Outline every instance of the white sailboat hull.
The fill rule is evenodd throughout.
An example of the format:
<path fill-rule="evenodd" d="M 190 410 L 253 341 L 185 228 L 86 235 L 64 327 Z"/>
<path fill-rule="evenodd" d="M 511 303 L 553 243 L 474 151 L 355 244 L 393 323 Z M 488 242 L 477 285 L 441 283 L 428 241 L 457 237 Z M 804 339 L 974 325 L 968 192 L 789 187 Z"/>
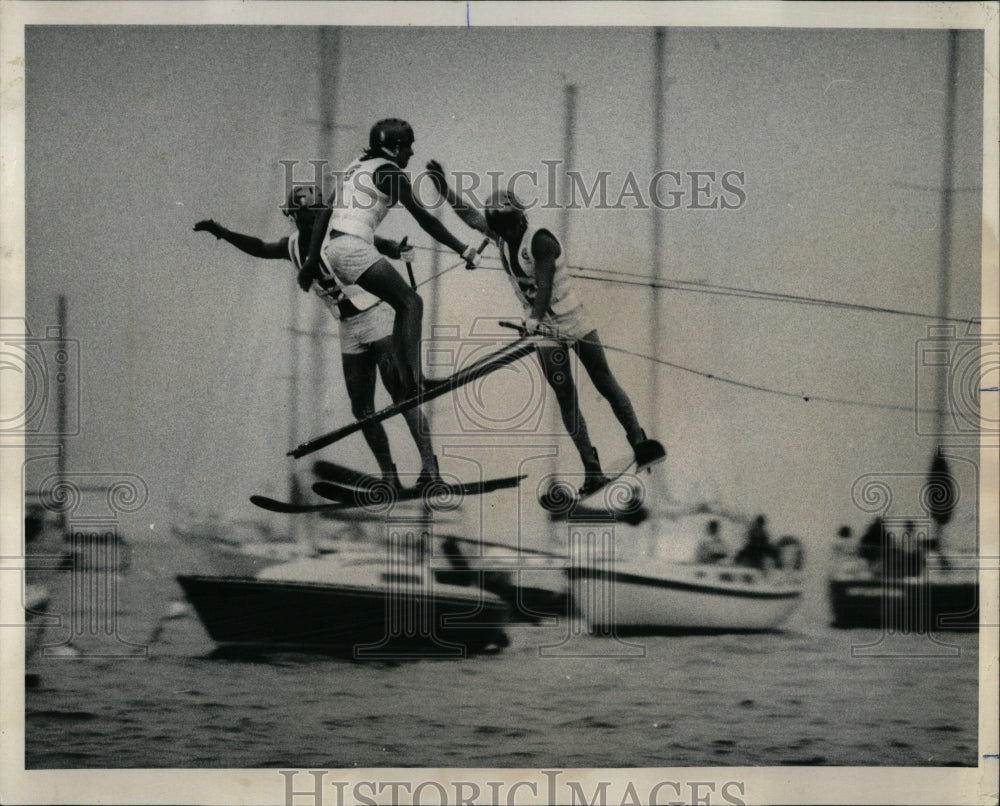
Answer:
<path fill-rule="evenodd" d="M 612 565 L 575 566 L 567 570 L 575 613 L 595 632 L 713 632 L 764 631 L 776 629 L 786 621 L 801 601 L 802 585 L 797 575 L 779 571 L 768 571 L 725 565 L 703 565 L 683 563 L 645 562 Z"/>

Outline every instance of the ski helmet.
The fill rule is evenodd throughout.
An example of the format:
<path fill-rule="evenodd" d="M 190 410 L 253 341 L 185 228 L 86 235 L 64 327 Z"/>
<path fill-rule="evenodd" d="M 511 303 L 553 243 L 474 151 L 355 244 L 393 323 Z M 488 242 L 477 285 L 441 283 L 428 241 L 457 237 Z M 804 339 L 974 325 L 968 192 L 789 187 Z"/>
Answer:
<path fill-rule="evenodd" d="M 492 192 L 486 203 L 484 213 L 489 227 L 501 227 L 505 224 L 513 223 L 513 219 L 522 214 L 525 208 L 523 204 L 514 193 L 508 190 L 500 190 Z"/>
<path fill-rule="evenodd" d="M 379 120 L 370 130 L 369 139 L 369 147 L 371 151 L 381 153 L 389 157 L 395 157 L 400 147 L 404 145 L 412 145 L 415 139 L 413 129 L 406 121 L 396 118 Z"/>
<path fill-rule="evenodd" d="M 512 191 L 506 190 L 496 190 L 488 198 L 485 206 L 486 212 L 501 213 L 514 211 L 521 212 L 525 209 L 523 204 Z"/>
<path fill-rule="evenodd" d="M 311 184 L 299 184 L 292 187 L 288 194 L 285 205 L 282 209 L 284 214 L 289 217 L 293 217 L 298 210 L 317 206 L 322 203 L 322 195 L 319 188 L 315 185 Z"/>

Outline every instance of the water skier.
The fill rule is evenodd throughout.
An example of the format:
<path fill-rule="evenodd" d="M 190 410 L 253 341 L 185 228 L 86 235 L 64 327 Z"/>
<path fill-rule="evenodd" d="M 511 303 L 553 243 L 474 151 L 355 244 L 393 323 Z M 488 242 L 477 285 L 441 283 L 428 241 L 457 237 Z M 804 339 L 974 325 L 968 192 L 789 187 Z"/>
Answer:
<path fill-rule="evenodd" d="M 421 386 L 420 351 L 423 304 L 421 297 L 403 279 L 394 267 L 378 253 L 374 245 L 375 231 L 392 206 L 400 202 L 429 235 L 462 256 L 471 268 L 480 259 L 475 247 L 461 242 L 416 199 L 408 178 L 403 172 L 413 154 L 414 131 L 406 121 L 392 118 L 379 121 L 370 130 L 368 147 L 359 158 L 350 163 L 343 173 L 334 205 L 320 213 L 299 279 L 301 288 L 308 289 L 321 271 L 320 253 L 334 276 L 344 285 L 357 285 L 388 303 L 395 311 L 392 339 L 395 361 L 401 387 L 407 396 L 417 393 Z"/>
<path fill-rule="evenodd" d="M 579 453 L 585 472 L 585 479 L 579 494 L 584 496 L 607 483 L 596 449 L 591 442 L 585 420 L 579 409 L 577 389 L 569 365 L 570 348 L 576 353 L 598 392 L 608 401 L 633 450 L 648 439 L 638 421 L 629 397 L 613 375 L 597 331 L 573 289 L 561 243 L 549 230 L 530 224 L 524 206 L 511 191 L 500 190 L 491 194 L 482 213 L 460 201 L 448 187 L 441 164 L 432 160 L 426 166 L 437 188 L 465 223 L 494 241 L 500 251 L 501 263 L 523 307 L 526 332 L 550 337 L 536 349 L 543 371 L 557 398 L 563 423 Z"/>
<path fill-rule="evenodd" d="M 341 284 L 332 272 L 322 270 L 310 284 L 310 288 L 324 303 L 338 321 L 344 379 L 354 417 L 361 421 L 375 411 L 374 402 L 376 369 L 380 375 L 384 386 L 396 403 L 404 398 L 406 390 L 401 387 L 395 367 L 392 341 L 394 313 L 392 308 L 358 286 Z M 295 222 L 296 232 L 273 242 L 231 231 L 211 219 L 194 224 L 194 231 L 207 231 L 253 257 L 290 261 L 297 271 L 301 271 L 320 210 L 329 209 L 323 205 L 319 188 L 313 185 L 296 185 L 289 193 L 283 212 Z M 434 454 L 426 419 L 418 407 L 403 414 L 420 456 L 421 470 L 416 484 L 423 487 L 439 478 L 437 461 Z M 397 488 L 401 487 L 385 430 L 381 423 L 370 423 L 361 431 L 378 464 L 383 480 Z M 412 261 L 415 250 L 395 241 L 373 236 L 373 245 L 381 254 L 393 259 Z"/>

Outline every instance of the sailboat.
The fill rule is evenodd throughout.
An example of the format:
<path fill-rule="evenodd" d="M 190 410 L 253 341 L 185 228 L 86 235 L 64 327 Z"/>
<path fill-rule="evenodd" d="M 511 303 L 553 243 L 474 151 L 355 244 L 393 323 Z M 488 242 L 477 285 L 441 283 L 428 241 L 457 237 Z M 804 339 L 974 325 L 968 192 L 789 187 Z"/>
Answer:
<path fill-rule="evenodd" d="M 973 631 L 979 628 L 979 596 L 978 573 L 976 568 L 955 569 L 937 562 L 929 565 L 924 573 L 890 577 L 855 564 L 853 574 L 850 565 L 842 566 L 828 580 L 830 603 L 833 615 L 833 626 L 840 628 L 879 628 L 901 633 L 925 633 L 931 631 Z"/>
<path fill-rule="evenodd" d="M 594 635 L 748 632 L 771 631 L 780 628 L 800 605 L 803 591 L 803 555 L 800 541 L 788 535 L 777 541 L 774 559 L 758 568 L 736 563 L 730 555 L 703 562 L 665 557 L 636 556 L 631 534 L 612 540 L 591 532 L 601 524 L 588 524 L 561 553 L 451 537 L 453 564 L 508 601 L 512 621 L 535 622 L 562 618 L 574 620 Z M 711 521 L 724 530 L 742 534 L 747 525 L 742 521 L 701 506 L 658 512 L 655 521 L 656 538 L 665 545 L 693 545 Z"/>
<path fill-rule="evenodd" d="M 828 582 L 828 593 L 834 626 L 840 628 L 877 628 L 907 634 L 946 630 L 969 631 L 979 629 L 979 593 L 978 564 L 975 557 L 948 557 L 939 552 L 941 532 L 952 513 L 937 509 L 934 513 L 936 537 L 930 537 L 912 523 L 886 522 L 877 517 L 858 543 L 838 547 Z M 931 476 L 942 478 L 947 474 L 947 465 L 941 456 L 932 466 Z M 842 537 L 848 537 L 848 533 L 842 529 Z"/>
<path fill-rule="evenodd" d="M 834 627 L 869 627 L 906 633 L 936 630 L 977 630 L 979 625 L 979 588 L 977 556 L 947 559 L 941 552 L 945 526 L 950 522 L 959 495 L 944 449 L 939 446 L 933 457 L 927 478 L 929 530 L 910 523 L 885 523 L 879 518 L 869 527 L 867 552 L 860 546 L 839 550 L 827 583 Z M 949 38 L 941 206 L 938 312 L 940 322 L 947 322 L 950 293 L 950 265 L 955 114 L 955 88 L 958 84 L 957 31 L 948 31 Z M 947 392 L 950 366 L 939 364 L 933 434 L 947 434 L 946 410 L 950 404 Z M 947 350 L 955 333 L 951 326 L 934 328 L 943 338 L 938 348 Z M 973 341 L 982 338 L 970 320 L 967 336 Z M 980 411 L 960 412 L 978 424 Z"/>

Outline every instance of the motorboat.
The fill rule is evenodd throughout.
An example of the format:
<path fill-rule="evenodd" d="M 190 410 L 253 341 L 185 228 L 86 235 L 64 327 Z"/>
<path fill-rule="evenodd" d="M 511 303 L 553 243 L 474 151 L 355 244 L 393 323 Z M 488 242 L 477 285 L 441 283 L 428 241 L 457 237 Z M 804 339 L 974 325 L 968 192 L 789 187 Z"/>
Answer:
<path fill-rule="evenodd" d="M 268 566 L 252 576 L 179 575 L 178 581 L 212 639 L 221 646 L 259 649 L 318 651 L 349 654 L 352 658 L 455 657 L 499 650 L 506 646 L 507 605 L 500 596 L 473 585 L 438 578 L 431 566 L 426 540 L 389 542 L 387 547 L 340 552 Z"/>

